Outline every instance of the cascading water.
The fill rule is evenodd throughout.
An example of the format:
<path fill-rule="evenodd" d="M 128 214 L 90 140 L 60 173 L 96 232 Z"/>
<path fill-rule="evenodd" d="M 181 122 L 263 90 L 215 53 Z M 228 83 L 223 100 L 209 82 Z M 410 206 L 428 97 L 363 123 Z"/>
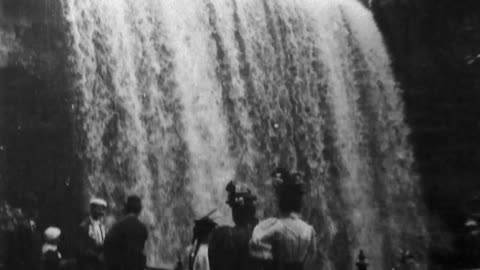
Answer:
<path fill-rule="evenodd" d="M 193 218 L 216 207 L 228 218 L 224 188 L 228 180 L 235 179 L 248 183 L 259 197 L 259 217 L 274 214 L 273 199 L 267 180 L 269 172 L 279 164 L 305 172 L 310 184 L 304 217 L 316 227 L 319 249 L 318 264 L 325 269 L 351 269 L 358 249 L 365 249 L 374 270 L 389 266 L 398 248 L 421 249 L 425 234 L 424 223 L 419 210 L 418 180 L 411 170 L 413 158 L 407 139 L 408 129 L 404 124 L 402 99 L 391 72 L 390 61 L 370 11 L 353 0 L 69 0 L 63 3 L 72 43 L 71 62 L 75 75 L 74 90 L 78 98 L 78 113 L 82 145 L 78 147 L 85 167 L 87 193 L 107 196 L 113 208 L 118 209 L 126 194 L 142 194 L 145 206 L 142 217 L 151 231 L 147 248 L 149 264 L 156 265 L 173 260 L 189 240 Z"/>

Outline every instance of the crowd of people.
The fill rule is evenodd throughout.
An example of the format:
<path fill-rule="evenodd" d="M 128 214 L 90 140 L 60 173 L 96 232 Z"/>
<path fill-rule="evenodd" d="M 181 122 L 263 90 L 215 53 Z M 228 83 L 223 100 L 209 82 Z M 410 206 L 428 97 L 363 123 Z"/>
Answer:
<path fill-rule="evenodd" d="M 301 174 L 277 168 L 272 174 L 272 185 L 276 195 L 279 212 L 278 216 L 259 221 L 256 217 L 256 197 L 247 185 L 231 181 L 226 187 L 228 197 L 226 202 L 231 209 L 234 226 L 219 225 L 212 219 L 210 214 L 194 221 L 192 244 L 188 247 L 187 270 L 223 270 L 264 269 L 298 270 L 303 269 L 314 260 L 316 252 L 315 232 L 312 226 L 301 219 L 299 214 L 301 209 L 305 187 Z M 89 215 L 79 226 L 76 235 L 77 240 L 74 267 L 79 270 L 135 270 L 156 269 L 147 265 L 144 247 L 148 237 L 147 227 L 138 219 L 143 207 L 139 196 L 129 196 L 125 202 L 124 216 L 107 231 L 104 220 L 108 202 L 100 198 L 92 198 L 89 203 L 90 207 Z M 37 247 L 32 246 L 28 254 L 24 254 L 24 259 L 18 258 L 6 264 L 8 270 L 36 269 L 51 270 L 70 269 L 73 261 L 64 259 L 58 247 L 62 232 L 60 228 L 52 226 L 43 231 L 43 245 L 37 249 L 40 254 L 34 258 Z M 184 264 L 178 262 L 174 270 L 181 270 Z M 33 223 L 26 230 L 35 230 Z"/>
<path fill-rule="evenodd" d="M 275 191 L 279 213 L 278 217 L 271 217 L 259 222 L 255 216 L 255 202 L 256 198 L 247 187 L 238 186 L 232 183 L 227 186 L 228 197 L 227 204 L 231 207 L 233 220 L 236 226 L 220 226 L 213 229 L 210 235 L 208 243 L 208 266 L 195 268 L 195 263 L 191 270 L 202 270 L 206 269 L 215 270 L 272 269 L 299 270 L 314 262 L 316 251 L 315 231 L 312 226 L 301 219 L 299 214 L 301 209 L 305 187 L 301 174 L 292 172 L 279 168 L 272 173 L 272 184 Z"/>
<path fill-rule="evenodd" d="M 38 245 L 42 240 L 37 238 L 35 223 L 32 219 L 21 220 L 10 233 L 7 238 L 6 257 L 5 264 L 6 270 L 58 270 L 67 269 L 90 270 L 145 270 L 146 260 L 143 251 L 148 235 L 147 228 L 138 218 L 142 209 L 141 199 L 137 196 L 129 196 L 126 201 L 124 211 L 125 216 L 107 231 L 103 220 L 107 207 L 106 201 L 99 198 L 90 199 L 90 212 L 88 217 L 81 222 L 76 233 L 76 255 L 74 259 L 67 259 L 63 258 L 59 248 L 62 232 L 60 228 L 53 226 L 47 227 L 43 234 L 43 244 Z"/>

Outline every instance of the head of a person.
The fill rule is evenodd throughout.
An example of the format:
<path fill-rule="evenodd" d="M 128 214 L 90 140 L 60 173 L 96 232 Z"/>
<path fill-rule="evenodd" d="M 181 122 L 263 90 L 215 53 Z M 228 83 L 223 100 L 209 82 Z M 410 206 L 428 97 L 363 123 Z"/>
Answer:
<path fill-rule="evenodd" d="M 105 214 L 107 206 L 107 205 L 106 201 L 100 198 L 92 198 L 89 203 L 90 207 L 90 215 L 93 220 L 97 220 L 102 218 Z"/>
<path fill-rule="evenodd" d="M 59 243 L 60 239 L 61 231 L 59 228 L 51 226 L 52 227 L 48 227 L 44 232 L 44 238 L 45 242 L 52 245 L 56 245 Z"/>
<path fill-rule="evenodd" d="M 233 220 L 236 225 L 244 225 L 249 224 L 255 221 L 256 208 L 255 204 L 256 196 L 252 194 L 251 190 L 243 184 L 230 181 L 225 190 L 229 193 L 228 194 L 227 204 L 231 207 L 232 211 L 232 216 Z"/>
<path fill-rule="evenodd" d="M 282 214 L 286 214 L 294 212 L 300 212 L 303 202 L 303 196 L 305 192 L 305 187 L 304 182 L 300 173 L 294 172 L 290 172 L 283 168 L 278 168 L 272 172 L 271 176 L 273 179 L 273 186 L 275 190 L 278 205 L 279 209 Z"/>
<path fill-rule="evenodd" d="M 137 216 L 141 213 L 142 209 L 142 203 L 140 197 L 139 197 L 135 195 L 132 195 L 128 197 L 125 205 L 125 212 L 128 216 L 128 214 L 132 214 Z"/>
<path fill-rule="evenodd" d="M 201 242 L 205 242 L 208 238 L 211 232 L 216 226 L 217 224 L 209 217 L 208 216 L 195 220 L 195 224 L 193 230 L 193 238 Z"/>

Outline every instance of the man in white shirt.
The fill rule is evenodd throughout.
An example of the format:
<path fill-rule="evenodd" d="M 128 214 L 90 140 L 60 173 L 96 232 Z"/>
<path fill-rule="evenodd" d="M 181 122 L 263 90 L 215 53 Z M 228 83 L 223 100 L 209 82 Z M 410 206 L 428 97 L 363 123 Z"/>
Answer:
<path fill-rule="evenodd" d="M 107 204 L 104 199 L 96 198 L 92 198 L 90 201 L 90 215 L 81 224 L 80 223 L 78 237 L 79 235 L 77 258 L 79 270 L 99 270 L 103 268 L 103 263 L 101 259 L 101 255 L 103 250 L 103 245 L 106 233 L 103 218 L 105 214 Z"/>

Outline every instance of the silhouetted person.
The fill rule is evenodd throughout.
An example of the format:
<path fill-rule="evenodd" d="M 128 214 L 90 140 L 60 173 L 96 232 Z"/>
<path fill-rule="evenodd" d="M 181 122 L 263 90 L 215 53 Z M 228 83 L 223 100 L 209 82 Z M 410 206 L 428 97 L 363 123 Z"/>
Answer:
<path fill-rule="evenodd" d="M 121 220 L 115 224 L 107 234 L 104 244 L 104 253 L 106 265 L 108 270 L 143 270 L 146 266 L 146 258 L 143 252 L 145 243 L 148 236 L 148 232 L 146 227 L 143 223 L 139 221 L 138 217 L 142 210 L 142 206 L 141 199 L 137 196 L 129 196 L 126 201 L 125 212 L 126 216 Z"/>
<path fill-rule="evenodd" d="M 36 196 L 29 192 L 23 199 L 24 212 L 19 208 L 15 213 L 14 221 L 11 223 L 14 225 L 6 234 L 5 245 L 6 251 L 6 258 L 5 265 L 7 270 L 36 270 L 40 268 L 41 262 L 41 248 L 42 242 L 41 235 L 38 230 L 36 224 L 36 220 L 38 217 L 38 201 Z"/>
<path fill-rule="evenodd" d="M 253 232 L 249 247 L 251 256 L 255 259 L 255 269 L 300 270 L 304 269 L 305 264 L 311 262 L 316 251 L 315 234 L 314 228 L 302 220 L 299 215 L 302 205 L 303 197 L 305 190 L 304 184 L 300 174 L 296 173 L 290 173 L 283 169 L 277 169 L 272 173 L 273 181 L 273 186 L 275 190 L 280 215 L 275 218 L 269 218 L 260 222 L 255 228 Z"/>
<path fill-rule="evenodd" d="M 107 204 L 105 200 L 97 198 L 90 199 L 90 215 L 80 224 L 78 232 L 77 262 L 79 270 L 99 270 L 103 268 L 103 263 L 101 257 L 103 250 L 103 246 L 106 234 L 103 218 L 106 210 Z"/>
<path fill-rule="evenodd" d="M 212 231 L 216 226 L 216 224 L 208 215 L 204 217 L 196 220 L 194 225 L 192 246 L 190 251 L 189 258 L 189 270 L 209 270 L 208 249 L 208 243 L 209 237 Z"/>
<path fill-rule="evenodd" d="M 62 269 L 62 258 L 61 254 L 58 249 L 58 244 L 60 239 L 61 231 L 58 227 L 48 227 L 44 233 L 45 242 L 42 247 L 42 263 L 43 267 L 42 270 L 57 270 Z"/>
<path fill-rule="evenodd" d="M 252 233 L 253 228 L 258 222 L 255 217 L 256 209 L 254 203 L 257 199 L 246 186 L 230 182 L 226 188 L 228 195 L 227 204 L 231 207 L 233 220 L 236 226 L 221 226 L 214 229 L 209 240 L 208 253 L 210 266 L 210 270 L 251 270 L 248 252 L 248 243 Z"/>
<path fill-rule="evenodd" d="M 368 264 L 366 260 L 366 257 L 363 250 L 360 250 L 359 254 L 357 258 L 358 259 L 356 263 L 355 262 L 356 268 L 358 270 L 367 270 L 368 266 Z"/>

